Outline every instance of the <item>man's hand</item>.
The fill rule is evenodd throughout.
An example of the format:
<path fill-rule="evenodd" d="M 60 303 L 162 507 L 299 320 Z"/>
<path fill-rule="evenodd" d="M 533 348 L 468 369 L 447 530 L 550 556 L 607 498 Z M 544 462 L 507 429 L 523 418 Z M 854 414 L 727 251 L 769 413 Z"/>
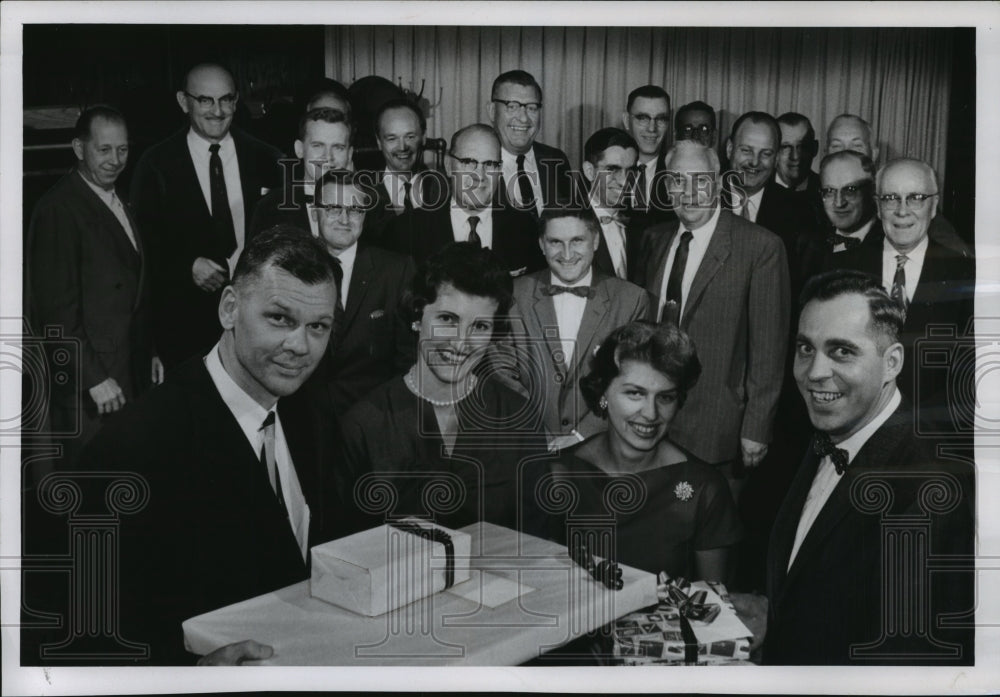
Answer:
<path fill-rule="evenodd" d="M 769 449 L 767 443 L 761 443 L 745 438 L 741 438 L 741 442 L 742 458 L 745 468 L 753 468 L 760 464 Z"/>
<path fill-rule="evenodd" d="M 126 401 L 123 393 L 120 387 L 114 378 L 109 377 L 100 383 L 90 388 L 89 393 L 97 406 L 99 414 L 105 414 L 117 411 L 123 407 Z"/>
<path fill-rule="evenodd" d="M 228 278 L 226 270 L 218 264 L 210 259 L 203 257 L 199 257 L 195 261 L 192 267 L 192 278 L 196 286 L 202 290 L 208 292 L 213 292 L 217 290 L 225 284 Z"/>
<path fill-rule="evenodd" d="M 151 363 L 151 379 L 153 384 L 156 385 L 162 384 L 164 377 L 164 366 L 158 356 L 153 356 Z"/>
<path fill-rule="evenodd" d="M 196 662 L 198 666 L 226 666 L 241 665 L 246 661 L 267 659 L 273 656 L 274 651 L 271 646 L 262 644 L 252 640 L 245 640 L 224 646 L 204 656 Z"/>

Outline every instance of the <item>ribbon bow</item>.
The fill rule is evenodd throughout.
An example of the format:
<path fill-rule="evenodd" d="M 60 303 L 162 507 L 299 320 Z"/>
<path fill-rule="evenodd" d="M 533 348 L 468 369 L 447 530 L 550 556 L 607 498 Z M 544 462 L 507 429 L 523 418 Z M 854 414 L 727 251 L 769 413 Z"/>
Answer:
<path fill-rule="evenodd" d="M 569 293 L 582 298 L 592 299 L 595 295 L 596 291 L 592 287 L 586 286 L 582 286 L 570 287 L 552 284 L 545 286 L 544 291 L 548 296 L 554 296 L 561 293 Z"/>
<path fill-rule="evenodd" d="M 597 581 L 601 582 L 606 587 L 613 590 L 621 590 L 624 585 L 622 568 L 614 561 L 604 560 L 596 564 L 593 555 L 588 546 L 583 543 L 580 539 L 576 537 L 569 551 L 573 561 L 583 568 Z"/>
<path fill-rule="evenodd" d="M 837 233 L 835 233 L 826 237 L 827 244 L 832 248 L 840 244 L 844 245 L 845 250 L 850 250 L 862 243 L 861 239 Z"/>
<path fill-rule="evenodd" d="M 665 584 L 661 583 L 657 590 L 660 605 L 676 608 L 681 616 L 689 620 L 699 621 L 708 624 L 713 622 L 721 612 L 721 607 L 716 603 L 706 603 L 707 593 L 703 589 L 690 594 L 690 584 L 683 577 L 667 580 Z M 660 582 L 664 581 L 664 575 L 661 573 Z"/>
<path fill-rule="evenodd" d="M 597 217 L 602 226 L 613 222 L 623 226 L 627 225 L 629 221 L 628 217 L 621 214 L 615 214 L 611 215 L 605 215 Z"/>
<path fill-rule="evenodd" d="M 813 444 L 814 452 L 821 458 L 829 455 L 838 475 L 843 475 L 847 468 L 849 463 L 849 455 L 847 451 L 834 445 L 828 435 L 823 432 L 817 432 L 814 439 Z"/>

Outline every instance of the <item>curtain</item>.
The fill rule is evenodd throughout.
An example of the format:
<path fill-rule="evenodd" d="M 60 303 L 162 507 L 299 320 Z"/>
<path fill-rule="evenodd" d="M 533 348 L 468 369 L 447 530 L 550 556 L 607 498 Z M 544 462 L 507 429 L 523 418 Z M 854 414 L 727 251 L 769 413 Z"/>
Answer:
<path fill-rule="evenodd" d="M 416 92 L 424 82 L 424 96 L 429 99 L 428 136 L 447 138 L 460 127 L 487 119 L 485 109 L 493 79 L 503 71 L 520 68 L 532 73 L 543 87 L 543 118 L 538 140 L 560 147 L 578 167 L 587 136 L 605 125 L 620 126 L 628 91 L 645 83 L 663 86 L 670 95 L 673 109 L 694 100 L 706 101 L 718 110 L 721 148 L 736 117 L 748 110 L 763 110 L 775 115 L 794 110 L 810 117 L 823 147 L 826 126 L 838 113 L 857 113 L 871 123 L 880 145 L 880 160 L 906 155 L 925 159 L 944 177 L 953 34 L 949 29 L 711 28 L 393 26 L 333 26 L 326 28 L 326 75 L 349 85 L 353 80 L 375 73 Z"/>

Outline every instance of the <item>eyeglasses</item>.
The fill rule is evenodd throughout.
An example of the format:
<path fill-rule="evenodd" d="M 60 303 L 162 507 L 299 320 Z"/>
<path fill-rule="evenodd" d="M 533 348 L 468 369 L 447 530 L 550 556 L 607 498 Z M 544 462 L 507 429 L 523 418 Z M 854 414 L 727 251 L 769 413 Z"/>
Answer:
<path fill-rule="evenodd" d="M 534 102 L 524 103 L 513 100 L 503 100 L 492 98 L 493 103 L 503 104 L 505 108 L 505 112 L 507 116 L 514 116 L 518 114 L 523 107 L 529 116 L 537 116 L 542 106 L 541 102 Z"/>
<path fill-rule="evenodd" d="M 654 117 L 648 114 L 634 114 L 630 117 L 637 122 L 642 128 L 648 128 L 651 121 L 653 121 L 657 129 L 664 128 L 669 124 L 669 120 L 667 116 L 661 115 Z"/>
<path fill-rule="evenodd" d="M 456 155 L 451 150 L 448 154 L 461 165 L 464 170 L 474 171 L 482 168 L 485 173 L 498 172 L 501 168 L 503 163 L 499 160 L 489 160 L 481 161 L 471 158 L 464 158 Z"/>
<path fill-rule="evenodd" d="M 711 133 L 714 129 L 707 124 L 695 125 L 689 125 L 685 125 L 677 129 L 677 135 L 683 139 L 688 138 L 695 134 L 698 134 L 703 136 Z"/>
<path fill-rule="evenodd" d="M 211 109 L 216 102 L 219 104 L 220 108 L 227 111 L 234 109 L 238 98 L 238 94 L 226 94 L 216 99 L 210 96 L 200 95 L 194 95 L 186 91 L 182 91 L 186 96 L 197 102 L 202 109 Z"/>
<path fill-rule="evenodd" d="M 317 205 L 316 208 L 323 211 L 324 215 L 329 218 L 337 218 L 341 217 L 342 213 L 346 211 L 350 219 L 355 220 L 363 216 L 367 210 L 363 207 L 359 206 L 343 206 L 335 204 L 330 204 L 326 205 Z"/>
<path fill-rule="evenodd" d="M 889 210 L 898 210 L 904 199 L 908 209 L 922 209 L 928 200 L 933 197 L 938 195 L 938 193 L 909 193 L 904 198 L 896 194 L 875 195 L 875 199 L 879 205 Z"/>
<path fill-rule="evenodd" d="M 872 182 L 868 181 L 863 183 L 849 185 L 839 189 L 831 187 L 821 187 L 820 192 L 821 198 L 827 201 L 835 199 L 838 193 L 842 199 L 853 202 L 860 200 L 866 190 L 870 188 Z"/>

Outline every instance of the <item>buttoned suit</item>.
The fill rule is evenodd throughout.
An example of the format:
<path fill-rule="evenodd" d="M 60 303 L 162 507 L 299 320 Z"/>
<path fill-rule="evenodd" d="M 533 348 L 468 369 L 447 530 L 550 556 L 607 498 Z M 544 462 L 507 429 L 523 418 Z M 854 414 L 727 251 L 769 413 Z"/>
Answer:
<path fill-rule="evenodd" d="M 540 187 L 544 209 L 554 207 L 569 200 L 572 193 L 571 166 L 565 153 L 559 149 L 536 141 L 532 145 L 532 150 L 538 169 Z M 521 211 L 510 195 L 514 186 L 519 186 L 519 182 L 509 182 L 501 175 L 497 195 L 497 205 L 501 207 Z M 525 211 L 538 218 L 537 207 Z"/>

